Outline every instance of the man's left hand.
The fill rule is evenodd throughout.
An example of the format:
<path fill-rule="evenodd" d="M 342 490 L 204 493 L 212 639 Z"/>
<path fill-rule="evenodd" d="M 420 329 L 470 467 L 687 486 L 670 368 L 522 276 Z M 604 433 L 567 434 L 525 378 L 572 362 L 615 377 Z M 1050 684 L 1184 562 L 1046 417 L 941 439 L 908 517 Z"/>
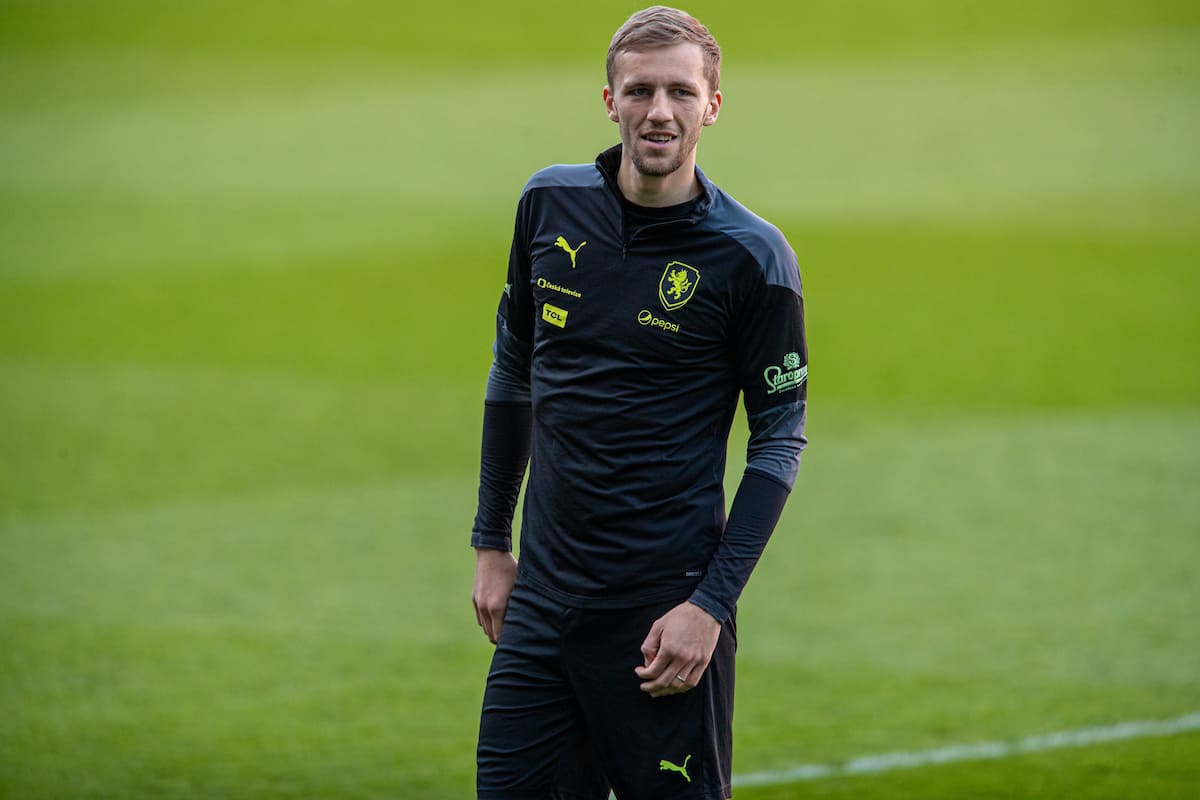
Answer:
<path fill-rule="evenodd" d="M 697 686 L 710 661 L 721 633 L 721 624 L 705 611 L 690 602 L 683 602 L 655 621 L 641 647 L 645 665 L 635 668 L 635 674 L 644 681 L 639 687 L 654 698 L 683 693 Z"/>

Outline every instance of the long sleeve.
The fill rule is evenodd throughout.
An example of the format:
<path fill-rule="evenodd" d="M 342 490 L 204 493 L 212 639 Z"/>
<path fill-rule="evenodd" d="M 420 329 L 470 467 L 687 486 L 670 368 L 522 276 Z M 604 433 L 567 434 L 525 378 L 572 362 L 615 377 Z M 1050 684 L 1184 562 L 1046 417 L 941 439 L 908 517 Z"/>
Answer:
<path fill-rule="evenodd" d="M 802 451 L 806 445 L 807 373 L 808 356 L 799 275 L 793 260 L 765 274 L 748 297 L 735 340 L 737 367 L 750 429 L 746 470 L 735 496 L 723 537 L 691 601 L 722 622 L 730 616 L 778 521 L 796 477 Z"/>
<path fill-rule="evenodd" d="M 511 522 L 530 452 L 531 406 L 526 403 L 486 402 L 484 413 L 478 505 L 470 542 L 472 547 L 510 551 L 512 547 Z"/>
<path fill-rule="evenodd" d="M 530 397 L 531 321 L 531 299 L 529 289 L 529 268 L 522 223 L 524 202 L 518 208 L 506 280 L 496 317 L 496 336 L 493 348 L 494 358 L 488 377 L 485 399 L 477 510 L 470 541 L 472 547 L 512 550 L 511 524 L 522 481 L 530 455 L 532 417 Z"/>
<path fill-rule="evenodd" d="M 779 519 L 790 491 L 774 480 L 748 471 L 744 475 L 734 500 L 723 538 L 705 577 L 690 597 L 690 601 L 706 611 L 720 622 L 729 618 Z"/>

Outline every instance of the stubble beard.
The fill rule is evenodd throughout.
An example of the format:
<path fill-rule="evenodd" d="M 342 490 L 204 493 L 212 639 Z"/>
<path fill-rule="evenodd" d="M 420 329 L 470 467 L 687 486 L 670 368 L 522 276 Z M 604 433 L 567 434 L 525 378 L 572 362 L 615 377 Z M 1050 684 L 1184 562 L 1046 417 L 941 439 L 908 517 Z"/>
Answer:
<path fill-rule="evenodd" d="M 697 146 L 699 135 L 698 131 L 688 133 L 678 141 L 679 147 L 674 157 L 669 161 L 664 162 L 654 157 L 646 158 L 637 146 L 629 148 L 632 163 L 636 170 L 641 174 L 648 177 L 666 177 L 680 169 Z M 640 143 L 640 139 L 635 140 Z"/>

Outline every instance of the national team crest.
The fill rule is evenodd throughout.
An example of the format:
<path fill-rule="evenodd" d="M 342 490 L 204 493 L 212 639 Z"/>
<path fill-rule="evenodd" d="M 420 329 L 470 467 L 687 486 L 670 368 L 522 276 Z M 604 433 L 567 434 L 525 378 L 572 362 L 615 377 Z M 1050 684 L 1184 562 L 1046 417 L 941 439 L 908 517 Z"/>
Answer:
<path fill-rule="evenodd" d="M 681 262 L 673 261 L 668 264 L 665 269 L 659 285 L 659 298 L 664 308 L 669 311 L 677 310 L 686 304 L 694 294 L 701 276 L 698 270 Z"/>

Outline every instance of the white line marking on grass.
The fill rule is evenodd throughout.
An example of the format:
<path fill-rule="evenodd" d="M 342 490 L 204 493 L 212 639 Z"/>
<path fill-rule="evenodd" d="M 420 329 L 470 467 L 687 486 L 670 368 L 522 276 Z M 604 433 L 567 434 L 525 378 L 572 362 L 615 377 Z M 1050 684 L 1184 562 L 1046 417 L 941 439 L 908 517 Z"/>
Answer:
<path fill-rule="evenodd" d="M 861 756 L 840 764 L 804 764 L 781 770 L 756 772 L 732 777 L 734 786 L 740 788 L 803 782 L 833 777 L 883 773 L 888 771 L 975 760 L 991 760 L 1056 749 L 1081 747 L 1136 739 L 1168 736 L 1200 730 L 1200 712 L 1194 712 L 1173 719 L 1145 721 L 1131 721 L 1103 727 L 1095 727 L 1030 736 L 1014 741 L 992 741 L 950 746 L 921 751 L 900 751 L 882 754 Z"/>

